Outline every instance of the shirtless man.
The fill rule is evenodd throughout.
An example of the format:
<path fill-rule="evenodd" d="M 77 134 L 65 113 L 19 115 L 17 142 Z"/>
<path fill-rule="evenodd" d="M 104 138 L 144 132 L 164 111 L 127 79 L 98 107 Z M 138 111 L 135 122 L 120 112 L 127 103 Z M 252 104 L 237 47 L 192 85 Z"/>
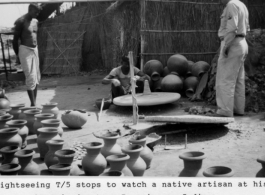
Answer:
<path fill-rule="evenodd" d="M 37 40 L 38 20 L 36 19 L 41 9 L 37 4 L 30 4 L 28 8 L 28 13 L 19 18 L 15 22 L 13 44 L 13 48 L 21 64 L 24 73 L 26 78 L 26 83 L 28 95 L 32 106 L 36 106 L 37 88 L 40 81 L 39 61 L 38 54 L 37 44 Z M 19 45 L 20 42 L 20 47 Z"/>

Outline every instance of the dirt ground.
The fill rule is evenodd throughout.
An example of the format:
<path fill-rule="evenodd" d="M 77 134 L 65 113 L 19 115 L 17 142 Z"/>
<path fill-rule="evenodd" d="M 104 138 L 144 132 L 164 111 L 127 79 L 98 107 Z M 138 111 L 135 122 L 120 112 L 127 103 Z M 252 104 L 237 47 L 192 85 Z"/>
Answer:
<path fill-rule="evenodd" d="M 265 133 L 264 129 L 265 125 L 264 113 L 255 114 L 251 113 L 247 113 L 244 117 L 235 117 L 235 122 L 222 127 L 200 128 L 184 133 L 172 134 L 167 136 L 167 145 L 179 147 L 171 150 L 164 150 L 164 135 L 154 149 L 154 157 L 152 163 L 151 168 L 146 171 L 144 176 L 166 176 L 170 177 L 175 176 L 182 176 L 183 162 L 178 156 L 187 151 L 203 151 L 206 155 L 202 167 L 197 176 L 203 178 L 202 171 L 209 167 L 219 165 L 231 167 L 235 172 L 235 177 L 256 177 L 259 173 L 261 169 L 261 164 L 257 162 L 257 158 L 265 154 Z M 107 129 L 115 130 L 123 127 L 124 124 L 132 124 L 132 107 L 121 107 L 113 105 L 107 110 L 103 112 L 100 121 L 98 121 L 98 109 L 95 105 L 95 100 L 104 97 L 108 97 L 110 86 L 101 84 L 101 79 L 105 76 L 105 72 L 100 74 L 88 74 L 81 76 L 43 78 L 39 87 L 37 102 L 37 106 L 41 107 L 41 104 L 49 102 L 57 102 L 61 113 L 69 109 L 86 109 L 90 115 L 88 121 L 82 129 L 74 130 L 69 130 L 62 124 L 64 131 L 63 138 L 65 142 L 64 148 L 71 148 L 75 142 L 89 142 L 97 140 L 102 142 L 102 140 L 95 137 L 92 133 Z M 141 107 L 138 114 L 151 115 L 178 115 L 185 114 L 184 108 L 196 105 L 200 105 L 203 103 L 192 103 L 183 98 L 177 102 L 169 105 L 149 107 Z M 13 89 L 9 89 L 6 94 L 12 103 L 24 103 L 29 107 L 29 101 L 25 90 L 25 86 L 20 86 Z M 28 147 L 37 151 L 36 135 L 28 136 Z M 34 159 L 39 165 L 41 170 L 47 169 L 46 165 L 40 160 L 37 152 Z M 178 129 L 178 125 L 172 125 L 169 127 L 162 126 L 158 132 L 166 131 L 169 129 Z M 184 149 L 185 134 L 187 134 L 188 141 L 187 148 Z"/>

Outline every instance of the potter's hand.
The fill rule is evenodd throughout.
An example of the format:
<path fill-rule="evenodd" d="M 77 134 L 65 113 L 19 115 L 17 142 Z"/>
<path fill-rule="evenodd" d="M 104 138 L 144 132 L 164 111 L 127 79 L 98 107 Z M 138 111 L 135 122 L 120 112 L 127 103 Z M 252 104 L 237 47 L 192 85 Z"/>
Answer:
<path fill-rule="evenodd" d="M 120 81 L 117 79 L 112 79 L 112 82 L 115 87 L 116 85 L 116 87 L 121 85 Z"/>
<path fill-rule="evenodd" d="M 230 48 L 229 46 L 224 46 L 223 51 L 223 56 L 227 58 L 228 56 L 228 55 Z"/>

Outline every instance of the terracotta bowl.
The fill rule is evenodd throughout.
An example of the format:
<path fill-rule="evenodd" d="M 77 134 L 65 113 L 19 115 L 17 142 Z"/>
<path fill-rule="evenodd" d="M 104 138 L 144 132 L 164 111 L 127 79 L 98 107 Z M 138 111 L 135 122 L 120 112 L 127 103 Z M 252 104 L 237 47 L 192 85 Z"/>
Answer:
<path fill-rule="evenodd" d="M 105 98 L 104 99 L 104 103 L 103 110 L 105 110 L 109 108 L 111 104 L 111 99 Z M 95 103 L 96 103 L 96 105 L 100 111 L 102 100 L 103 99 L 97 99 Z"/>
<path fill-rule="evenodd" d="M 234 171 L 231 168 L 223 166 L 212 166 L 214 167 L 207 168 L 203 173 L 204 176 L 207 177 L 231 177 L 234 175 Z"/>

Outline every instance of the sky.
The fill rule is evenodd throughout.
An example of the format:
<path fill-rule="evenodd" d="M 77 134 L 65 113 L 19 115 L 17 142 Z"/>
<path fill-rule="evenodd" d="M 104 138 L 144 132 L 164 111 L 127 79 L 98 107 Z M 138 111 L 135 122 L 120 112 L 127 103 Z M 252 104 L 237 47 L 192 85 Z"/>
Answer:
<path fill-rule="evenodd" d="M 0 27 L 13 27 L 13 25 L 16 19 L 23 15 L 27 13 L 28 7 L 29 4 L 0 4 Z"/>

